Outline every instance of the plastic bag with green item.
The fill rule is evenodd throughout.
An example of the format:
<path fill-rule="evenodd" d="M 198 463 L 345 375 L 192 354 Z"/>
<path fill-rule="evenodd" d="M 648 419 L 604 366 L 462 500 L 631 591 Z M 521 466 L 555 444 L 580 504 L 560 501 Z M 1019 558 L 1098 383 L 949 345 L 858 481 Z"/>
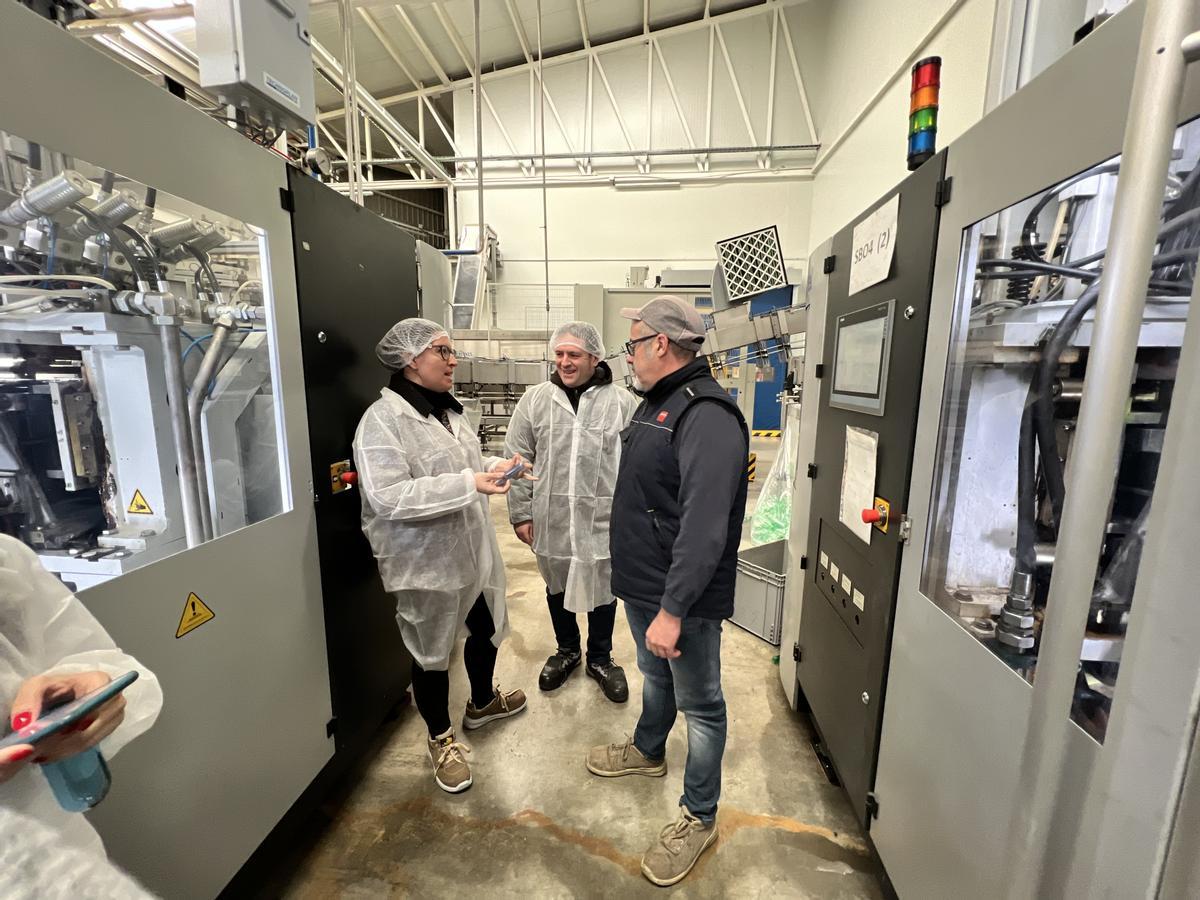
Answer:
<path fill-rule="evenodd" d="M 795 473 L 796 446 L 798 437 L 798 416 L 791 416 L 783 433 L 779 452 L 767 476 L 755 506 L 751 526 L 751 539 L 754 546 L 780 540 L 786 540 L 789 536 L 791 513 L 791 502 Z"/>

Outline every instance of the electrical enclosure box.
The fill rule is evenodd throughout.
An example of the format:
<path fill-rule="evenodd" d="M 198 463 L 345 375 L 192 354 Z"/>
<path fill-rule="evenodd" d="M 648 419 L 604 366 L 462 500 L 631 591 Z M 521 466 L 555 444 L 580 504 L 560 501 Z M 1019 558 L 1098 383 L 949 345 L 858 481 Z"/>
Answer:
<path fill-rule="evenodd" d="M 201 86 L 214 91 L 222 102 L 234 105 L 255 117 L 278 127 L 299 129 L 315 121 L 314 80 L 309 30 L 309 5 L 307 0 L 197 0 L 194 4 L 196 23 L 196 49 L 199 57 Z"/>

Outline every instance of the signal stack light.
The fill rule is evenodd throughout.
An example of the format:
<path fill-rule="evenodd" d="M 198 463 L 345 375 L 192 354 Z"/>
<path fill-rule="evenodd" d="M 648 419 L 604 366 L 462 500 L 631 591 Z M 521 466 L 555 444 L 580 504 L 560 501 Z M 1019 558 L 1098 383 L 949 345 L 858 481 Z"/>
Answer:
<path fill-rule="evenodd" d="M 908 170 L 912 171 L 936 154 L 936 138 L 940 84 L 941 57 L 934 56 L 920 60 L 912 68 L 912 74 L 907 163 Z"/>

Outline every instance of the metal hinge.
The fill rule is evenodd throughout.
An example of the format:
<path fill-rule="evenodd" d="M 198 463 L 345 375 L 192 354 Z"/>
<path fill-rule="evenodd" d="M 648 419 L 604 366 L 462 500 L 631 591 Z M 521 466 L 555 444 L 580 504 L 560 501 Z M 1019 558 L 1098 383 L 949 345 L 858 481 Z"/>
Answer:
<path fill-rule="evenodd" d="M 815 479 L 817 475 L 817 465 L 809 463 L 807 467 L 807 477 L 810 479 Z"/>
<path fill-rule="evenodd" d="M 822 379 L 824 375 L 824 365 L 819 363 L 815 365 L 814 374 L 817 379 Z"/>
<path fill-rule="evenodd" d="M 802 555 L 800 559 L 800 569 L 803 570 L 807 569 L 808 560 L 806 555 Z"/>
<path fill-rule="evenodd" d="M 331 737 L 337 732 L 338 721 L 336 716 L 327 721 L 326 727 L 326 736 Z"/>
<path fill-rule="evenodd" d="M 911 519 L 906 515 L 901 515 L 899 523 L 898 538 L 901 543 L 906 543 L 910 540 L 912 527 Z"/>
<path fill-rule="evenodd" d="M 794 643 L 792 653 L 792 657 L 795 662 L 800 662 L 802 655 L 800 647 L 798 643 Z"/>
<path fill-rule="evenodd" d="M 868 792 L 866 799 L 866 814 L 868 820 L 874 819 L 878 819 L 879 813 L 879 801 L 877 795 L 873 792 Z"/>
<path fill-rule="evenodd" d="M 294 198 L 293 194 L 288 188 L 280 188 L 280 199 L 281 207 L 286 211 L 291 212 L 295 212 Z"/>
<path fill-rule="evenodd" d="M 836 255 L 830 255 L 823 260 L 823 274 L 830 274 L 835 270 L 836 264 Z"/>
<path fill-rule="evenodd" d="M 935 192 L 935 207 L 940 208 L 948 204 L 951 199 L 953 177 L 948 177 L 938 182 Z"/>

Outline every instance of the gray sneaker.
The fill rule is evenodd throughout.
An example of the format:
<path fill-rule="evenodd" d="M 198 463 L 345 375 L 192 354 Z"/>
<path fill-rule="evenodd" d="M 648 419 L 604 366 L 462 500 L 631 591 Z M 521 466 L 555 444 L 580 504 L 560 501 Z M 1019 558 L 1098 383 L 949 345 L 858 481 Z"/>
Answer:
<path fill-rule="evenodd" d="M 643 875 L 655 885 L 668 886 L 678 883 L 692 870 L 702 853 L 716 841 L 718 834 L 716 823 L 706 826 L 681 805 L 679 820 L 663 829 L 658 839 L 643 856 L 641 868 Z"/>
<path fill-rule="evenodd" d="M 586 763 L 588 770 L 597 776 L 612 777 L 634 774 L 658 777 L 663 776 L 667 773 L 667 764 L 665 759 L 655 762 L 644 756 L 633 744 L 631 738 L 623 742 L 593 747 L 587 754 Z"/>
<path fill-rule="evenodd" d="M 435 781 L 442 790 L 451 793 L 459 793 L 472 786 L 472 776 L 464 755 L 470 752 L 468 748 L 457 740 L 452 730 L 438 737 L 428 739 L 428 752 L 435 771 Z"/>

